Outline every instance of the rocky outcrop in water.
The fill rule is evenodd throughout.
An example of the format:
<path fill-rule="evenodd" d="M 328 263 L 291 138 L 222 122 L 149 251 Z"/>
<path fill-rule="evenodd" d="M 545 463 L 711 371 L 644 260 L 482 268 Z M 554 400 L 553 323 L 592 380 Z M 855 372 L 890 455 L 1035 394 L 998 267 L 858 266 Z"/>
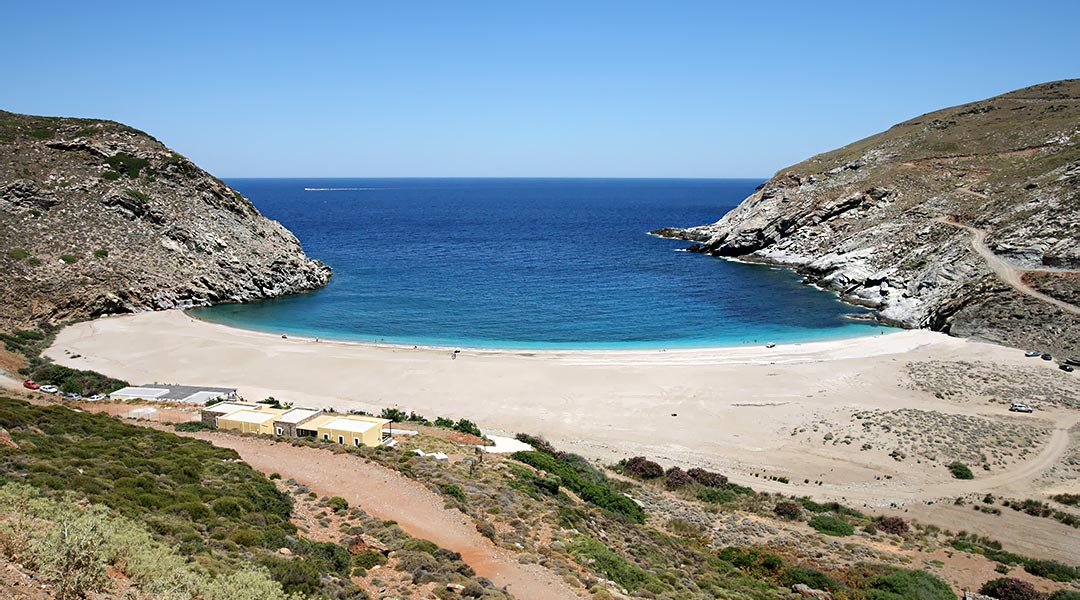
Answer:
<path fill-rule="evenodd" d="M 108 314 L 253 300 L 307 291 L 327 284 L 331 268 L 305 255 L 298 240 L 280 224 L 266 218 L 239 193 L 145 133 L 112 121 L 27 116 L 0 111 L 0 330 L 45 322 L 56 323 Z"/>
<path fill-rule="evenodd" d="M 942 110 L 900 123 L 886 131 L 782 170 L 718 222 L 698 227 L 660 229 L 655 234 L 695 242 L 691 249 L 714 255 L 789 265 L 806 274 L 811 281 L 840 293 L 845 300 L 876 308 L 882 321 L 913 328 L 927 328 L 1014 345 L 1080 352 L 1080 315 L 1032 297 L 994 273 L 972 245 L 972 232 L 950 224 L 949 220 L 987 232 L 986 246 L 1032 287 L 1068 303 L 1080 286 L 1080 79 L 1038 85 L 979 102 Z"/>

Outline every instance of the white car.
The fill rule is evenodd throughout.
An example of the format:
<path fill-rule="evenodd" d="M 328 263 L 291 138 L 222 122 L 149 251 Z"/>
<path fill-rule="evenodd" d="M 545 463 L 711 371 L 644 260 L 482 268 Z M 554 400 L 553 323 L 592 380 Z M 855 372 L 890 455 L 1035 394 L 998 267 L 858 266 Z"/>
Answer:
<path fill-rule="evenodd" d="M 1009 409 L 1012 412 L 1032 413 L 1034 409 L 1032 406 L 1023 403 L 1013 402 Z"/>
<path fill-rule="evenodd" d="M 60 390 L 56 386 L 50 385 L 42 385 L 39 389 L 41 392 L 53 394 L 58 392 Z"/>
<path fill-rule="evenodd" d="M 105 396 L 101 394 L 94 394 L 86 398 L 89 400 L 94 401 L 102 400 L 106 397 Z"/>

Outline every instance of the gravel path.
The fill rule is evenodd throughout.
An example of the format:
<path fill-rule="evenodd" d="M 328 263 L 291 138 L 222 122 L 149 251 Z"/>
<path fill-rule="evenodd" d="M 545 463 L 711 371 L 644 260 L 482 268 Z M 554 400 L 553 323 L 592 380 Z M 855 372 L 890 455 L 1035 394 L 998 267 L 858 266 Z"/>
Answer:
<path fill-rule="evenodd" d="M 442 498 L 422 485 L 380 465 L 365 462 L 357 457 L 314 448 L 296 447 L 286 444 L 219 433 L 203 433 L 180 434 L 205 440 L 217 446 L 235 450 L 245 462 L 263 473 L 278 473 L 285 479 L 293 479 L 323 496 L 339 496 L 377 518 L 396 521 L 409 535 L 429 540 L 444 548 L 460 553 L 463 560 L 481 576 L 487 578 L 520 599 L 557 600 L 581 597 L 579 591 L 570 587 L 557 575 L 535 564 L 520 565 L 513 554 L 499 548 L 478 533 L 472 520 L 459 511 L 445 508 Z"/>
<path fill-rule="evenodd" d="M 1010 264 L 995 254 L 985 243 L 986 231 L 948 219 L 941 219 L 941 222 L 972 232 L 972 246 L 986 261 L 991 270 L 1003 281 L 1018 291 L 1029 296 L 1054 305 L 1070 313 L 1080 315 L 1080 307 L 1047 295 L 1026 284 L 1022 279 L 1024 273 L 1037 270 L 1022 269 Z M 1071 271 L 1054 271 L 1058 272 L 1073 272 Z"/>

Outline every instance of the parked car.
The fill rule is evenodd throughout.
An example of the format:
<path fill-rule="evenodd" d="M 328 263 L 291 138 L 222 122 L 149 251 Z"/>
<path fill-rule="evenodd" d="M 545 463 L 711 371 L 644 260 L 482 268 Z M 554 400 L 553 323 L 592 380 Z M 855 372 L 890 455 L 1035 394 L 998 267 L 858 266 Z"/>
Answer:
<path fill-rule="evenodd" d="M 60 390 L 56 386 L 52 385 L 41 385 L 39 391 L 52 394 L 57 392 Z"/>
<path fill-rule="evenodd" d="M 1058 367 L 1062 370 L 1068 372 L 1072 372 L 1074 371 L 1074 367 L 1072 365 L 1068 364 L 1062 364 Z"/>
<path fill-rule="evenodd" d="M 63 395 L 65 399 L 78 400 L 82 399 L 81 395 L 77 393 L 68 393 Z"/>
<path fill-rule="evenodd" d="M 1035 409 L 1029 405 L 1023 403 L 1017 402 L 1013 402 L 1009 409 L 1012 412 L 1032 413 Z"/>
<path fill-rule="evenodd" d="M 94 401 L 102 400 L 105 399 L 105 396 L 101 394 L 94 394 L 86 398 L 89 400 Z"/>
<path fill-rule="evenodd" d="M 1065 359 L 1065 363 L 1074 366 L 1080 366 L 1080 357 L 1070 357 Z"/>
<path fill-rule="evenodd" d="M 1041 355 L 1042 360 L 1050 361 L 1053 359 L 1052 355 L 1048 353 L 1045 353 Z"/>
<path fill-rule="evenodd" d="M 23 385 L 25 388 L 33 390 L 38 390 L 41 386 L 32 380 L 28 379 L 23 381 Z"/>
<path fill-rule="evenodd" d="M 1042 353 L 1038 351 L 1030 350 L 1032 351 L 1029 351 L 1025 352 L 1025 356 L 1028 357 L 1037 357 L 1041 355 Z"/>

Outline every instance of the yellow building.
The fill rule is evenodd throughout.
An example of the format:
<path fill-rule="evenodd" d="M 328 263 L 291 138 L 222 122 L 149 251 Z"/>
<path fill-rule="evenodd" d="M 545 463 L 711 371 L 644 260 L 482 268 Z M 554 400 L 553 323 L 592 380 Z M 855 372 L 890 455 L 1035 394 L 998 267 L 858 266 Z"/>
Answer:
<path fill-rule="evenodd" d="M 274 423 L 286 410 L 267 408 L 245 408 L 222 415 L 217 418 L 217 425 L 219 429 L 234 430 L 244 433 L 265 434 L 269 435 L 274 433 Z"/>
<path fill-rule="evenodd" d="M 392 422 L 387 419 L 357 415 L 331 415 L 319 416 L 297 425 L 296 434 L 300 437 L 315 437 L 319 439 L 346 445 L 357 446 L 363 445 L 373 447 L 380 446 L 383 442 L 383 426 Z"/>

